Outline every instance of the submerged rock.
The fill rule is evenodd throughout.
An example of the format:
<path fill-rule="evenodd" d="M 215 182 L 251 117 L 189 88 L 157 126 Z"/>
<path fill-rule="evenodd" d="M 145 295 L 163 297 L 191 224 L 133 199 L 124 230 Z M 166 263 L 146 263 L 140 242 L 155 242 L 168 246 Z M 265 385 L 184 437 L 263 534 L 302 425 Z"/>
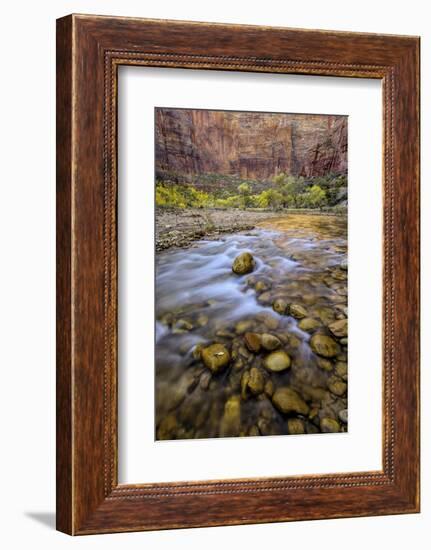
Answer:
<path fill-rule="evenodd" d="M 291 366 L 291 360 L 288 354 L 282 350 L 278 350 L 280 351 L 275 351 L 271 353 L 265 358 L 263 363 L 265 368 L 269 370 L 274 372 L 278 372 L 283 371 L 287 369 Z"/>
<path fill-rule="evenodd" d="M 346 393 L 347 389 L 347 384 L 342 380 L 336 376 L 332 376 L 328 379 L 327 383 L 328 389 L 335 395 L 340 397 L 344 395 Z"/>
<path fill-rule="evenodd" d="M 219 433 L 220 437 L 227 437 L 238 436 L 240 431 L 240 412 L 241 414 L 240 395 L 235 395 L 230 397 L 225 403 L 224 412 L 220 425 Z"/>
<path fill-rule="evenodd" d="M 268 333 L 265 333 L 261 335 L 261 344 L 264 349 L 268 351 L 272 351 L 278 349 L 281 345 L 281 341 L 277 337 L 273 335 Z"/>
<path fill-rule="evenodd" d="M 313 331 L 320 327 L 321 323 L 317 320 L 309 317 L 305 318 L 303 318 L 298 324 L 298 326 L 301 330 L 309 332 L 309 331 Z"/>
<path fill-rule="evenodd" d="M 248 382 L 248 386 L 250 390 L 254 395 L 258 395 L 263 392 L 265 383 L 265 379 L 263 373 L 258 368 L 254 367 L 250 370 Z"/>
<path fill-rule="evenodd" d="M 273 307 L 274 311 L 275 311 L 281 315 L 284 315 L 288 307 L 288 305 L 287 301 L 281 298 L 277 298 L 273 303 Z"/>
<path fill-rule="evenodd" d="M 289 310 L 291 316 L 297 319 L 302 319 L 306 317 L 307 317 L 307 312 L 305 308 L 299 304 L 291 304 Z"/>
<path fill-rule="evenodd" d="M 305 425 L 303 421 L 301 419 L 297 418 L 292 418 L 287 421 L 288 429 L 289 434 L 294 435 L 304 434 L 305 432 Z"/>
<path fill-rule="evenodd" d="M 307 415 L 309 411 L 309 407 L 299 394 L 291 388 L 287 387 L 283 387 L 276 390 L 272 398 L 273 403 L 276 408 L 281 412 L 285 414 L 294 413 L 302 414 Z"/>
<path fill-rule="evenodd" d="M 332 334 L 338 338 L 342 338 L 347 337 L 348 331 L 348 320 L 346 319 L 340 319 L 329 324 L 328 327 Z"/>
<path fill-rule="evenodd" d="M 329 336 L 322 334 L 315 334 L 311 337 L 310 344 L 313 352 L 324 357 L 328 358 L 335 357 L 339 353 L 340 349 L 337 343 Z"/>
<path fill-rule="evenodd" d="M 336 433 L 340 431 L 340 426 L 337 420 L 327 417 L 325 417 L 321 419 L 320 424 L 321 431 L 324 433 Z"/>
<path fill-rule="evenodd" d="M 232 267 L 232 271 L 237 274 L 242 275 L 249 273 L 254 270 L 255 262 L 253 256 L 248 252 L 243 252 L 236 257 L 233 263 Z"/>
<path fill-rule="evenodd" d="M 201 350 L 201 355 L 204 365 L 208 368 L 214 373 L 220 372 L 222 370 L 227 366 L 230 360 L 230 356 L 229 352 L 225 346 L 221 344 L 213 344 Z"/>
<path fill-rule="evenodd" d="M 246 346 L 249 350 L 255 353 L 258 353 L 261 348 L 261 337 L 258 333 L 247 332 L 244 334 L 244 338 Z"/>

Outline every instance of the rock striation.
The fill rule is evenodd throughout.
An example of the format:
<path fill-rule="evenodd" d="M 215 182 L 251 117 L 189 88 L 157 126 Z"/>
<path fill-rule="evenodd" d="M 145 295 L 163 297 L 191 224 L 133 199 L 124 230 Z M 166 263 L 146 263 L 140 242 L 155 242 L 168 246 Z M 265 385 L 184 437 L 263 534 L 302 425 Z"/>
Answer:
<path fill-rule="evenodd" d="M 160 178 L 167 174 L 175 174 L 186 179 L 197 174 L 219 174 L 236 176 L 242 179 L 263 180 L 271 178 L 281 172 L 304 177 L 321 176 L 327 174 L 345 174 L 347 170 L 347 117 L 336 115 L 312 115 L 182 109 L 155 108 L 155 139 L 156 173 Z"/>

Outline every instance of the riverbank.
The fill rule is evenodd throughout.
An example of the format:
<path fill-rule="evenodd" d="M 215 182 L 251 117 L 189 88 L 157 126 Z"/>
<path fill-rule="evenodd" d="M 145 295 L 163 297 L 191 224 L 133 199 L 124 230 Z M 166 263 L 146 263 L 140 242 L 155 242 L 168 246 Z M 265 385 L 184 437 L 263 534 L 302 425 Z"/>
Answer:
<path fill-rule="evenodd" d="M 156 240 L 156 252 L 173 247 L 182 248 L 190 245 L 193 241 L 204 238 L 212 239 L 223 233 L 232 233 L 254 229 L 259 224 L 268 220 L 283 217 L 287 214 L 296 213 L 318 215 L 339 215 L 338 211 L 292 210 L 275 211 L 251 209 L 247 210 L 231 209 L 209 209 L 191 208 L 184 209 L 158 208 L 156 212 L 156 226 L 155 230 Z"/>

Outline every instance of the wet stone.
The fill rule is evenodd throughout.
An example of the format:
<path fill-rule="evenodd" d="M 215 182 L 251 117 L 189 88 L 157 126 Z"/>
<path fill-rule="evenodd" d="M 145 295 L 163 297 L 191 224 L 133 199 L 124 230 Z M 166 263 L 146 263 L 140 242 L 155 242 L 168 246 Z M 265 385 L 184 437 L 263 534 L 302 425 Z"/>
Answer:
<path fill-rule="evenodd" d="M 201 356 L 205 366 L 210 369 L 213 373 L 217 373 L 223 370 L 228 364 L 230 360 L 230 356 L 229 352 L 225 346 L 221 344 L 213 344 L 201 350 Z"/>
<path fill-rule="evenodd" d="M 255 263 L 252 255 L 248 252 L 243 252 L 235 258 L 232 267 L 232 271 L 237 274 L 242 275 L 249 273 L 255 268 Z"/>
<path fill-rule="evenodd" d="M 272 398 L 273 403 L 277 409 L 281 412 L 285 414 L 294 413 L 306 415 L 309 413 L 309 407 L 299 394 L 294 390 L 288 387 L 283 387 L 276 390 Z"/>
<path fill-rule="evenodd" d="M 285 351 L 279 350 L 280 351 L 275 351 L 269 354 L 264 360 L 263 364 L 266 369 L 275 372 L 279 372 L 283 371 L 287 369 L 291 366 L 291 360 L 289 356 Z"/>

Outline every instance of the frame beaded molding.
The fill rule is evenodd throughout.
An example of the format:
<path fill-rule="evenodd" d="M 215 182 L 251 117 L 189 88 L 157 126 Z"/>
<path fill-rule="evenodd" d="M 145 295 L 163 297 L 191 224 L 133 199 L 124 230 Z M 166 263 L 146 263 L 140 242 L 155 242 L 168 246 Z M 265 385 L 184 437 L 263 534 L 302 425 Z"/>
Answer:
<path fill-rule="evenodd" d="M 107 500 L 122 498 L 132 499 L 157 498 L 187 495 L 229 494 L 312 488 L 354 487 L 368 485 L 391 485 L 394 481 L 394 449 L 396 432 L 394 408 L 394 232 L 393 153 L 394 131 L 394 69 L 390 66 L 331 63 L 317 60 L 308 62 L 250 57 L 213 56 L 144 52 L 124 50 L 105 50 L 104 55 L 104 220 L 103 228 L 104 246 L 104 386 L 104 489 Z M 118 446 L 115 427 L 117 420 L 117 224 L 116 216 L 117 178 L 117 90 L 119 65 L 162 67 L 296 74 L 313 74 L 325 76 L 325 69 L 330 69 L 330 75 L 381 79 L 383 84 L 384 114 L 384 134 L 388 145 L 384 150 L 384 219 L 383 223 L 384 253 L 383 278 L 388 283 L 384 294 L 383 325 L 383 372 L 384 376 L 383 393 L 383 471 L 372 472 L 320 475 L 291 476 L 283 478 L 263 478 L 179 483 L 171 482 L 152 483 L 140 485 L 119 485 L 117 480 Z"/>

